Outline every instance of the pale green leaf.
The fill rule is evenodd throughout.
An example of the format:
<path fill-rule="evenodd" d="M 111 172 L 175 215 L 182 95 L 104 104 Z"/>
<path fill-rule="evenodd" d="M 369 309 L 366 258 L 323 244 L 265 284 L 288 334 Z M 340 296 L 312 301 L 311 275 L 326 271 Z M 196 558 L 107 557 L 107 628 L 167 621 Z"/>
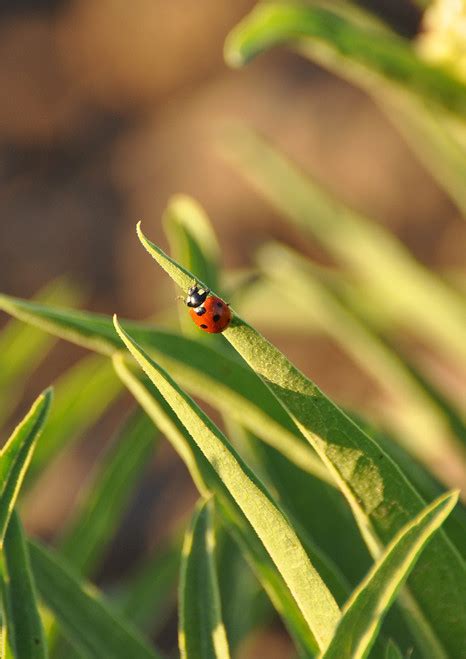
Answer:
<path fill-rule="evenodd" d="M 37 398 L 28 413 L 17 427 L 0 452 L 0 547 L 2 546 L 9 520 L 15 505 L 20 489 L 28 468 L 39 437 L 47 417 L 52 397 L 52 389 L 47 389 Z"/>
<path fill-rule="evenodd" d="M 414 375 L 411 367 L 407 364 L 367 325 L 363 323 L 355 312 L 341 301 L 337 293 L 321 279 L 308 261 L 286 246 L 276 243 L 269 243 L 258 252 L 258 259 L 261 269 L 292 306 L 300 318 L 311 317 L 315 323 L 341 346 L 368 375 L 373 377 L 388 395 L 384 399 L 384 413 L 387 425 L 396 431 L 406 446 L 415 456 L 433 469 L 442 461 L 462 463 L 465 457 L 461 446 L 451 437 L 449 413 Z"/>
<path fill-rule="evenodd" d="M 181 659 L 229 659 L 230 655 L 225 629 L 222 618 L 220 596 L 215 563 L 215 538 L 213 526 L 213 501 L 201 501 L 197 507 L 190 526 L 186 532 L 183 545 L 179 592 L 179 623 L 178 634 Z"/>
<path fill-rule="evenodd" d="M 273 501 L 272 497 L 245 464 L 223 435 L 195 403 L 180 389 L 166 372 L 159 366 L 129 337 L 115 319 L 116 329 L 128 349 L 175 412 L 182 423 L 192 436 L 255 530 L 287 584 L 316 639 L 320 648 L 330 638 L 339 615 L 338 606 L 309 559 L 294 531 Z"/>
<path fill-rule="evenodd" d="M 113 360 L 117 372 L 123 381 L 160 430 L 172 444 L 185 463 L 197 488 L 203 497 L 207 497 L 214 492 L 223 523 L 228 531 L 232 534 L 284 622 L 303 657 L 313 657 L 318 647 L 314 638 L 286 584 L 250 523 L 221 479 L 193 438 L 158 391 L 147 378 L 135 374 L 128 367 L 122 355 L 116 355 Z"/>
<path fill-rule="evenodd" d="M 404 525 L 423 509 L 423 500 L 385 452 L 356 425 L 277 349 L 233 312 L 232 324 L 224 331 L 224 335 L 273 392 L 327 466 L 347 499 L 369 549 L 376 556 Z M 416 606 L 411 608 L 416 614 L 415 628 L 421 642 L 432 644 L 432 639 L 437 638 L 436 647 L 458 654 L 466 634 L 466 580 L 465 567 L 460 556 L 444 533 L 440 531 L 420 558 L 409 582 Z M 190 274 L 145 237 L 138 225 L 138 234 L 143 245 L 159 264 L 184 291 L 189 286 Z M 431 597 L 432 588 L 436 589 L 436 598 Z"/>
<path fill-rule="evenodd" d="M 362 659 L 367 656 L 379 630 L 383 617 L 393 602 L 399 590 L 412 570 L 422 551 L 453 508 L 458 498 L 458 491 L 442 496 L 427 507 L 410 522 L 403 527 L 390 543 L 364 580 L 354 592 L 343 610 L 343 614 L 332 641 L 323 654 L 324 659 L 341 659 L 346 656 L 355 659 Z"/>

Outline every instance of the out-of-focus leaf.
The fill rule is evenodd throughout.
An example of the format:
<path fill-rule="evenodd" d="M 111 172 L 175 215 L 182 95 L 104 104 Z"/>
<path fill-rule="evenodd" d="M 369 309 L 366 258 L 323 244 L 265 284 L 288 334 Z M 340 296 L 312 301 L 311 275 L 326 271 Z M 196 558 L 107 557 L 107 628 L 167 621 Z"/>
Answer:
<path fill-rule="evenodd" d="M 398 647 L 392 639 L 390 639 L 387 644 L 386 647 L 384 659 L 403 659 L 403 656 L 401 652 Z"/>
<path fill-rule="evenodd" d="M 4 421 L 15 403 L 26 376 L 30 375 L 45 358 L 55 343 L 55 338 L 37 329 L 16 320 L 12 320 L 0 331 L 0 424 Z M 45 304 L 74 306 L 81 301 L 81 294 L 64 279 L 58 279 L 39 291 L 34 297 L 36 301 Z"/>
<path fill-rule="evenodd" d="M 0 452 L 0 547 L 2 547 L 9 520 L 13 510 L 22 484 L 36 446 L 37 441 L 46 420 L 52 397 L 52 389 L 47 389 L 37 398 L 28 413 L 17 427 Z"/>
<path fill-rule="evenodd" d="M 155 633 L 164 623 L 171 612 L 171 607 L 174 603 L 172 596 L 175 591 L 175 584 L 177 580 L 181 551 L 180 542 L 174 541 L 169 546 L 140 565 L 135 573 L 130 575 L 119 587 L 113 598 L 115 605 L 122 615 L 147 633 Z"/>
<path fill-rule="evenodd" d="M 235 27 L 228 37 L 225 46 L 225 56 L 229 64 L 234 67 L 242 66 L 254 57 L 276 45 L 294 43 L 309 49 L 316 60 L 331 68 L 345 67 L 350 75 L 357 76 L 358 81 L 370 90 L 382 82 L 386 88 L 394 93 L 409 94 L 442 110 L 463 117 L 466 113 L 466 86 L 443 68 L 432 65 L 419 58 L 407 40 L 375 30 L 363 28 L 329 10 L 304 3 L 280 2 L 267 2 L 258 4 L 249 15 Z"/>
<path fill-rule="evenodd" d="M 148 348 L 151 354 L 166 368 L 192 393 L 226 413 L 233 415 L 264 441 L 268 442 L 275 446 L 294 462 L 325 480 L 332 482 L 330 475 L 273 396 L 256 375 L 236 360 L 206 344 L 143 324 L 123 321 L 125 326 L 138 343 Z M 43 328 L 60 337 L 104 354 L 111 355 L 120 344 L 109 317 L 96 314 L 72 311 L 66 311 L 0 295 L 0 308 L 25 321 Z M 255 390 L 253 398 L 243 392 Z"/>
<path fill-rule="evenodd" d="M 122 355 L 116 355 L 113 360 L 117 372 L 123 381 L 160 430 L 172 444 L 185 463 L 198 490 L 203 497 L 208 497 L 214 492 L 222 520 L 228 532 L 232 534 L 284 622 L 303 657 L 311 657 L 316 653 L 317 646 L 313 636 L 286 584 L 253 528 L 216 472 L 196 443 L 158 391 L 148 379 L 134 373 L 128 367 Z"/>
<path fill-rule="evenodd" d="M 245 464 L 223 435 L 202 411 L 176 384 L 167 373 L 152 360 L 124 331 L 115 319 L 117 330 L 128 349 L 172 408 L 209 462 L 237 505 L 251 524 L 289 588 L 314 636 L 320 648 L 330 639 L 339 616 L 338 606 L 307 555 L 294 531 L 275 504 L 267 490 Z"/>
<path fill-rule="evenodd" d="M 5 537 L 4 550 L 3 594 L 5 606 L 4 610 L 6 617 L 6 630 L 9 643 L 14 651 L 15 659 L 44 659 L 48 656 L 44 632 L 39 612 L 37 599 L 33 577 L 31 570 L 28 550 L 20 520 L 17 514 L 13 510 Z"/>
<path fill-rule="evenodd" d="M 466 362 L 466 343 L 464 339 L 464 327 L 466 323 L 466 304 L 460 295 L 414 259 L 402 244 L 380 225 L 367 219 L 338 202 L 263 139 L 242 125 L 233 131 L 225 156 L 234 161 L 239 171 L 291 222 L 318 239 L 327 250 L 352 273 L 362 295 L 381 313 L 433 342 L 456 363 L 460 360 Z"/>
<path fill-rule="evenodd" d="M 232 324 L 223 332 L 225 336 L 249 365 L 261 377 L 290 415 L 304 436 L 313 446 L 332 474 L 347 499 L 370 551 L 377 557 L 382 546 L 386 545 L 406 523 L 423 509 L 423 500 L 385 452 L 354 423 L 278 350 L 233 312 Z M 466 589 L 465 564 L 445 534 L 440 531 L 423 554 L 410 578 L 409 585 L 414 596 L 410 619 L 421 643 L 431 646 L 434 638 L 440 650 L 458 654 L 466 635 L 466 597 L 459 593 Z M 193 276 L 145 237 L 138 224 L 138 235 L 144 247 L 177 284 L 185 291 Z M 437 597 L 430 597 L 434 587 Z"/>
<path fill-rule="evenodd" d="M 91 355 L 82 359 L 57 380 L 55 387 L 55 397 L 54 406 L 43 435 L 43 440 L 39 445 L 31 465 L 28 481 L 32 482 L 50 463 L 53 458 L 62 450 L 94 424 L 121 391 L 121 385 L 115 375 L 108 361 L 99 356 Z"/>
<path fill-rule="evenodd" d="M 126 423 L 117 440 L 96 467 L 91 478 L 91 484 L 85 491 L 77 512 L 66 529 L 60 543 L 60 552 L 73 567 L 85 576 L 94 572 L 118 526 L 151 455 L 154 450 L 157 431 L 154 427 L 153 423 L 145 413 L 137 411 Z"/>
<path fill-rule="evenodd" d="M 178 634 L 181 659 L 229 659 L 230 655 L 225 629 L 222 618 L 220 597 L 215 562 L 215 539 L 212 517 L 213 513 L 212 502 L 201 501 L 197 507 L 190 526 L 186 531 L 183 547 L 179 591 L 179 623 Z"/>
<path fill-rule="evenodd" d="M 354 592 L 344 608 L 342 617 L 330 644 L 323 654 L 324 659 L 340 659 L 345 656 L 359 659 L 366 657 L 376 637 L 384 615 L 393 602 L 398 592 L 410 573 L 424 548 L 453 508 L 458 498 L 458 491 L 442 496 L 426 508 L 410 522 L 403 527 L 388 546 L 362 583 Z"/>
<path fill-rule="evenodd" d="M 37 542 L 29 542 L 29 549 L 33 571 L 39 592 L 46 605 L 53 613 L 68 640 L 87 657 L 98 659 L 109 657 L 114 659 L 156 659 L 160 656 L 131 624 L 117 616 L 99 594 L 96 588 L 88 583 L 82 583 L 79 579 L 63 562 L 59 556 L 48 550 Z"/>
<path fill-rule="evenodd" d="M 171 249 L 177 260 L 184 262 L 194 275 L 204 281 L 208 281 L 214 289 L 218 290 L 218 265 L 220 254 L 220 249 L 214 232 L 203 208 L 193 199 L 184 195 L 178 195 L 170 199 L 164 215 L 164 227 L 169 239 Z"/>

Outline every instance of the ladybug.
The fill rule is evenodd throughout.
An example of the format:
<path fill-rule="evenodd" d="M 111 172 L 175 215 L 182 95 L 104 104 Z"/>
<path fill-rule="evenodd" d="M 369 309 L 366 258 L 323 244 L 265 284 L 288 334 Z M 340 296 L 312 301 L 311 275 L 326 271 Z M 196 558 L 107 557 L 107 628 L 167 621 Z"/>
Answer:
<path fill-rule="evenodd" d="M 232 316 L 229 306 L 220 298 L 210 294 L 210 290 L 202 288 L 196 282 L 188 291 L 185 303 L 189 308 L 189 313 L 194 323 L 202 330 L 209 333 L 220 333 L 224 331 L 230 323 Z"/>

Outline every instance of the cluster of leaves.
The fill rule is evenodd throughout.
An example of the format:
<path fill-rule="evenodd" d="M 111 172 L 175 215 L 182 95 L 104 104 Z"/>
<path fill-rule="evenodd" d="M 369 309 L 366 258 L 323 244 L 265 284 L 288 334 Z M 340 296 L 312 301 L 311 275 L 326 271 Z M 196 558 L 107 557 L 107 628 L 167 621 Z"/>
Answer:
<path fill-rule="evenodd" d="M 331 658 L 385 656 L 463 657 L 466 644 L 465 512 L 455 491 L 443 493 L 444 487 L 456 484 L 448 471 L 437 470 L 442 486 L 429 469 L 464 462 L 465 423 L 459 410 L 386 339 L 394 327 L 406 327 L 448 358 L 466 363 L 464 335 L 466 304 L 454 288 L 419 265 L 391 234 L 337 202 L 257 134 L 242 125 L 226 138 L 224 151 L 237 167 L 285 217 L 322 244 L 346 273 L 323 271 L 282 244 L 267 244 L 259 251 L 254 278 L 245 277 L 231 294 L 234 320 L 222 336 L 206 336 L 182 318 L 181 332 L 55 306 L 69 302 L 69 292 L 60 283 L 31 302 L 0 295 L 0 308 L 15 318 L 1 335 L 0 416 L 7 419 L 26 377 L 60 337 L 93 352 L 60 378 L 48 421 L 52 393 L 43 392 L 1 451 L 0 527 L 2 594 L 2 656 L 29 659 L 67 655 L 121 658 L 160 657 L 151 640 L 165 620 L 179 575 L 179 646 L 182 657 L 228 657 L 249 632 L 268 620 L 273 607 L 283 621 L 300 656 Z M 460 117 L 466 110 L 466 87 L 448 72 L 418 58 L 412 46 L 349 4 L 271 2 L 259 5 L 228 38 L 226 59 L 236 67 L 272 45 L 284 42 L 370 92 L 403 129 L 462 211 L 466 211 L 466 158 L 461 143 Z M 105 595 L 87 580 L 94 577 L 159 441 L 159 433 L 169 440 L 186 466 L 201 496 L 182 544 L 176 535 L 172 544 Z M 385 388 L 390 405 L 384 433 L 374 431 L 361 412 L 342 411 L 239 314 L 259 309 L 261 322 L 271 328 L 281 321 L 268 302 L 278 286 L 298 314 L 301 330 L 326 332 Z M 138 404 L 91 477 L 76 512 L 53 550 L 25 536 L 15 507 L 60 452 L 68 449 L 115 401 L 125 387 Z M 172 199 L 164 218 L 173 256 L 167 255 L 137 230 L 142 245 L 184 293 L 195 279 L 217 293 L 228 292 L 228 278 L 219 273 L 217 240 L 203 211 L 186 196 Z M 222 414 L 228 439 L 190 396 L 206 402 Z"/>

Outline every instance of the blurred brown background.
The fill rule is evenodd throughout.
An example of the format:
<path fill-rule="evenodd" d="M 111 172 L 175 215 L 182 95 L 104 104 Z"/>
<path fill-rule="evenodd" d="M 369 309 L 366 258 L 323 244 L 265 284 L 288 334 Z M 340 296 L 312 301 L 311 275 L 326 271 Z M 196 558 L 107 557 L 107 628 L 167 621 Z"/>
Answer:
<path fill-rule="evenodd" d="M 87 308 L 139 319 L 173 304 L 174 291 L 142 251 L 135 235 L 136 220 L 143 219 L 147 236 L 166 245 L 159 219 L 170 195 L 180 192 L 193 195 L 205 207 L 213 221 L 223 249 L 225 267 L 249 266 L 256 247 L 269 237 L 284 240 L 321 260 L 326 259 L 317 246 L 305 245 L 220 157 L 214 143 L 223 122 L 236 118 L 244 119 L 267 135 L 347 203 L 389 226 L 421 261 L 438 270 L 464 268 L 465 227 L 456 210 L 417 161 L 382 114 L 364 94 L 284 49 L 260 58 L 242 71 L 230 71 L 223 62 L 222 49 L 226 34 L 254 4 L 251 0 L 140 0 L 131 3 L 126 0 L 2 0 L 0 11 L 0 291 L 27 298 L 56 276 L 67 273 L 88 292 Z M 312 338 L 302 350 L 302 338 L 272 337 L 325 391 L 349 405 L 375 393 L 373 386 L 330 341 Z M 65 471 L 64 462 L 35 501 L 29 525 L 36 531 L 49 536 L 66 515 L 80 482 L 97 452 L 95 437 L 107 437 L 116 423 L 111 416 L 102 422 Z M 155 490 L 149 486 L 140 495 L 152 524 L 152 535 L 157 536 L 156 522 L 169 505 L 187 510 L 196 495 L 167 446 Z M 24 404 L 83 352 L 61 344 L 29 385 Z M 401 2 L 369 2 L 403 34 L 415 34 L 419 17 L 412 4 Z M 142 540 L 135 527 L 130 545 L 114 551 L 107 571 L 117 571 Z"/>

